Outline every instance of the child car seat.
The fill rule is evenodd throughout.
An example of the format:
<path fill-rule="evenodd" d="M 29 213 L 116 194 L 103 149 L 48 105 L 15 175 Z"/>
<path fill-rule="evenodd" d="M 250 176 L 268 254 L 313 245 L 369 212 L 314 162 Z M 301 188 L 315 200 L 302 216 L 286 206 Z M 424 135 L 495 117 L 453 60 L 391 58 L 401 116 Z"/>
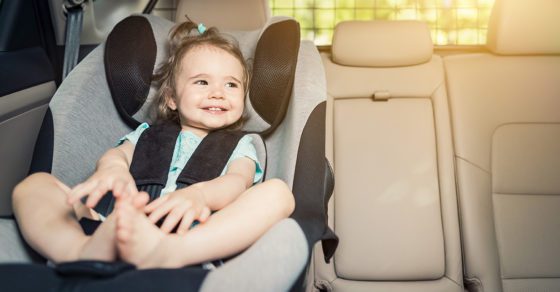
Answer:
<path fill-rule="evenodd" d="M 41 265 L 0 265 L 0 272 L 6 279 L 1 286 L 17 287 L 25 282 L 25 277 L 32 275 L 39 281 L 50 287 L 69 287 L 67 278 L 60 278 L 58 274 L 87 275 L 83 281 L 72 280 L 73 289 L 91 290 L 144 289 L 163 289 L 148 282 L 168 282 L 171 287 L 209 290 L 233 287 L 240 290 L 303 289 L 304 269 L 310 257 L 310 250 L 318 240 L 323 239 L 326 260 L 333 254 L 337 241 L 335 236 L 326 225 L 326 203 L 332 190 L 332 175 L 324 154 L 325 81 L 319 54 L 311 42 L 299 42 L 299 26 L 294 20 L 273 18 L 263 31 L 230 32 L 240 43 L 243 54 L 253 60 L 253 77 L 246 106 L 248 117 L 245 130 L 264 136 L 262 146 L 257 145 L 261 158 L 266 149 L 265 179 L 281 178 L 291 186 L 296 200 L 296 208 L 292 216 L 276 225 L 249 249 L 213 272 L 195 268 L 168 270 L 128 270 L 128 266 L 108 265 L 105 269 L 90 271 L 91 265 L 56 272 Z M 165 46 L 172 23 L 156 16 L 131 16 L 117 25 L 108 40 L 93 51 L 75 68 L 59 88 L 50 105 L 53 125 L 52 173 L 68 185 L 73 185 L 87 178 L 94 171 L 95 161 L 138 121 L 151 121 L 150 106 L 156 89 L 150 86 L 152 73 L 166 56 Z M 282 278 L 285 268 L 300 270 L 299 280 Z M 118 60 L 121 68 L 114 68 Z M 134 61 L 123 62 L 125 57 Z"/>

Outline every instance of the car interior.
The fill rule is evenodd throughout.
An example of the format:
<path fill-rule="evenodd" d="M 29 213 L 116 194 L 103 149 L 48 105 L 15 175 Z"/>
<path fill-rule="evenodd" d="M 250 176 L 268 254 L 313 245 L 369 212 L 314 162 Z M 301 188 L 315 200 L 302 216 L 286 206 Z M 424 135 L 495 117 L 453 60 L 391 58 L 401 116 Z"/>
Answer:
<path fill-rule="evenodd" d="M 51 173 L 73 186 L 90 176 L 100 155 L 133 128 L 127 121 L 150 121 L 151 102 L 157 87 L 146 81 L 164 57 L 169 29 L 189 17 L 234 37 L 254 70 L 247 101 L 248 120 L 244 130 L 254 135 L 261 160 L 265 161 L 265 179 L 280 178 L 292 188 L 297 208 L 286 222 L 286 233 L 269 232 L 251 248 L 205 278 L 202 291 L 462 291 L 475 292 L 560 291 L 560 23 L 560 0 L 396 1 L 389 0 L 321 1 L 241 0 L 138 0 L 111 1 L 103 0 L 0 0 L 0 249 L 0 270 L 8 264 L 44 265 L 45 260 L 24 243 L 13 215 L 11 199 L 13 188 L 29 174 L 42 171 Z M 487 20 L 475 19 L 485 32 L 476 35 L 477 45 L 445 44 L 433 23 L 421 17 L 378 17 L 385 7 L 452 7 L 455 19 L 474 2 L 488 4 Z M 335 10 L 328 29 L 320 26 L 321 13 L 339 5 L 345 9 Z M 252 266 L 237 280 L 226 275 L 240 266 Z M 298 278 L 282 278 L 286 268 L 297 269 Z M 357 14 L 367 4 L 373 7 L 373 16 Z M 309 29 L 307 14 L 298 11 L 311 11 L 316 28 Z M 355 8 L 351 17 L 338 19 L 347 10 L 344 5 Z M 129 287 L 125 280 L 102 287 Z M 148 68 L 135 65 L 149 60 Z M 137 279 L 151 279 L 138 272 Z M 119 53 L 109 58 L 110 49 Z M 201 289 L 196 285 L 186 291 Z"/>

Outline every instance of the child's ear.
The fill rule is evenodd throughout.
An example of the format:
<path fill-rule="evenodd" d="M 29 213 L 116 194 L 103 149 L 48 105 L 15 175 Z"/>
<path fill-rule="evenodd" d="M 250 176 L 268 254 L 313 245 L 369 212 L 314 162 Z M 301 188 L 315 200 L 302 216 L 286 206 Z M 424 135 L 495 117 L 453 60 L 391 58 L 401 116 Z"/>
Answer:
<path fill-rule="evenodd" d="M 173 110 L 173 111 L 177 109 L 177 106 L 173 98 L 168 98 L 167 102 L 167 106 L 172 110 Z"/>

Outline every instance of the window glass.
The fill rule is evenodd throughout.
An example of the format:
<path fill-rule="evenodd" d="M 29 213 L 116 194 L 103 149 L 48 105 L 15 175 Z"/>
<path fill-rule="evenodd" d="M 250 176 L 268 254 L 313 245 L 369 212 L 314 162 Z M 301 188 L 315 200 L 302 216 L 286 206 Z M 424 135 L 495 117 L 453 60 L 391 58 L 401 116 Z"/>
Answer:
<path fill-rule="evenodd" d="M 427 22 L 432 32 L 432 39 L 436 45 L 477 45 L 484 44 L 486 40 L 486 32 L 491 8 L 495 0 L 269 0 L 273 15 L 281 15 L 294 17 L 300 24 L 303 39 L 313 40 L 316 45 L 330 45 L 334 27 L 338 22 L 350 20 L 421 20 Z"/>

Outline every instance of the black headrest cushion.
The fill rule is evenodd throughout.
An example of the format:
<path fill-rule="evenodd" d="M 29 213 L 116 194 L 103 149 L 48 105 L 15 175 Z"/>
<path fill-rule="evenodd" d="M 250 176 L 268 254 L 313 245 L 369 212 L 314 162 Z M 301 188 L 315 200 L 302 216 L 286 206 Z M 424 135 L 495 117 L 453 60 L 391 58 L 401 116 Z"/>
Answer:
<path fill-rule="evenodd" d="M 281 123 L 287 111 L 292 92 L 297 61 L 300 42 L 299 24 L 293 20 L 287 20 L 270 25 L 261 36 L 257 45 L 253 65 L 253 75 L 250 86 L 250 99 L 253 107 L 258 114 L 267 122 L 272 126 L 260 134 L 265 136 L 275 130 L 277 126 Z"/>
<path fill-rule="evenodd" d="M 106 76 L 111 94 L 116 107 L 122 119 L 132 128 L 136 128 L 140 123 L 132 117 L 142 106 L 146 102 L 150 87 L 156 59 L 157 48 L 153 32 L 151 25 L 147 19 L 141 16 L 130 16 L 118 23 L 109 35 L 105 45 L 105 51 L 104 60 Z"/>

